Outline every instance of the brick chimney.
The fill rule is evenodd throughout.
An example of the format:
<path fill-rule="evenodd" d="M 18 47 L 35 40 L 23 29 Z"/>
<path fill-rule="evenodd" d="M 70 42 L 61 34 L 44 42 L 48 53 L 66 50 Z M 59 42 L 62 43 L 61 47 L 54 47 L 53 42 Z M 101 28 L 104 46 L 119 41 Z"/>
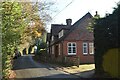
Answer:
<path fill-rule="evenodd" d="M 66 24 L 70 26 L 72 22 L 72 19 L 66 19 Z"/>

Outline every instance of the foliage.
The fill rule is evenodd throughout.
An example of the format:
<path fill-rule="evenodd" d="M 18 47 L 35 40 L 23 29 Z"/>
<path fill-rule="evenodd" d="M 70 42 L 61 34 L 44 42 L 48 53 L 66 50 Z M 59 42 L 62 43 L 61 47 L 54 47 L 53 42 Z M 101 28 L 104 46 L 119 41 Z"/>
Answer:
<path fill-rule="evenodd" d="M 44 26 L 43 28 L 44 25 L 40 18 L 39 14 L 38 13 L 38 4 L 36 3 L 35 3 L 26 2 L 22 3 L 23 8 L 24 6 L 23 11 L 25 15 L 26 15 L 24 20 L 28 25 L 26 27 L 22 36 L 22 42 L 23 44 L 27 42 L 31 44 L 31 45 L 34 44 L 34 40 L 42 35 L 42 32 L 46 31 L 45 30 Z"/>
<path fill-rule="evenodd" d="M 120 28 L 118 26 L 118 20 L 120 17 L 117 16 L 120 15 L 120 5 L 118 5 L 118 9 L 117 7 L 112 14 L 108 15 L 105 17 L 97 20 L 95 25 L 94 28 L 94 35 L 95 51 L 95 62 L 96 72 L 100 73 L 101 71 L 101 74 L 104 70 L 103 69 L 102 63 L 103 65 L 103 57 L 109 49 L 116 48 L 120 47 L 118 44 L 118 30 L 120 30 Z"/>
<path fill-rule="evenodd" d="M 46 49 L 47 46 L 46 41 L 46 33 L 45 31 L 41 37 L 36 39 L 35 41 L 35 45 L 37 45 L 37 52 L 39 53 L 42 48 L 43 50 Z"/>
<path fill-rule="evenodd" d="M 96 10 L 96 16 L 95 14 L 91 21 L 87 27 L 87 29 L 91 32 L 95 31 L 94 30 L 94 25 L 96 24 L 96 20 L 100 19 L 100 16 L 97 12 Z"/>
<path fill-rule="evenodd" d="M 0 12 L 1 12 L 2 16 L 2 54 L 3 58 L 2 56 L 3 75 L 4 73 L 3 77 L 5 77 L 9 75 L 8 71 L 12 68 L 11 59 L 12 54 L 13 56 L 14 50 L 15 48 L 17 48 L 15 47 L 19 45 L 20 41 L 21 34 L 23 30 L 24 26 L 24 23 L 22 17 L 21 19 L 22 13 L 22 7 L 19 3 L 15 2 L 2 2 L 2 8 Z"/>
<path fill-rule="evenodd" d="M 43 41 L 40 45 L 40 49 L 45 49 L 47 46 L 48 45 L 44 42 Z"/>
<path fill-rule="evenodd" d="M 41 19 L 44 23 L 45 24 L 51 21 L 52 19 L 50 15 L 49 16 L 50 8 L 53 4 L 54 6 L 54 2 L 50 2 L 44 1 L 39 3 L 38 2 L 39 12 L 40 10 L 40 15 Z M 53 11 L 52 10 L 52 12 L 53 12 Z"/>
<path fill-rule="evenodd" d="M 21 9 L 21 5 L 17 3 L 13 2 L 3 2 L 2 5 L 2 40 L 3 40 L 2 44 L 4 47 L 5 49 L 5 47 L 9 49 L 9 48 L 19 44 L 21 34 L 20 36 L 21 32 L 22 34 L 23 24 L 22 26 L 23 22 L 21 18 L 21 14 L 22 16 L 21 12 L 22 10 Z M 12 50 L 8 50 L 8 52 L 10 51 Z"/>
<path fill-rule="evenodd" d="M 16 2 L 5 1 L 0 3 L 2 7 L 0 8 L 0 12 L 2 19 L 2 28 L 1 26 L 2 32 L 2 60 L 3 72 L 2 70 L 3 74 L 3 77 L 6 78 L 9 76 L 9 71 L 12 67 L 12 62 L 11 64 L 13 53 L 14 53 L 14 49 L 21 45 L 21 44 L 25 44 L 27 42 L 31 44 L 35 42 L 34 41 L 35 39 L 40 37 L 43 33 L 44 31 L 45 33 L 45 28 L 44 26 L 46 21 L 42 19 L 42 17 L 38 15 L 42 15 L 44 14 L 42 14 L 38 12 L 39 10 L 39 5 L 36 1 L 36 3 L 26 2 L 20 2 L 22 3 Z M 44 15 L 45 16 L 46 18 L 48 17 Z M 44 11 L 44 9 L 41 10 Z M 23 45 L 22 47 L 24 48 Z"/>
<path fill-rule="evenodd" d="M 46 50 L 47 44 L 46 43 L 41 41 L 40 44 L 37 45 L 37 53 L 39 54 L 40 53 L 41 55 L 41 51 L 42 51 Z"/>
<path fill-rule="evenodd" d="M 24 7 L 23 11 L 26 16 L 25 20 L 28 24 L 28 25 L 25 29 L 25 31 L 22 38 L 23 42 L 22 40 L 23 43 L 26 42 L 32 43 L 30 45 L 36 44 L 35 43 L 35 41 L 36 39 L 41 37 L 44 33 L 45 31 L 46 33 L 45 27 L 46 23 L 50 21 L 51 19 L 50 15 L 46 12 L 49 10 L 50 6 L 54 5 L 53 4 L 52 2 L 47 3 L 46 1 L 44 2 L 33 2 L 35 3 L 26 2 L 22 3 L 23 7 Z"/>

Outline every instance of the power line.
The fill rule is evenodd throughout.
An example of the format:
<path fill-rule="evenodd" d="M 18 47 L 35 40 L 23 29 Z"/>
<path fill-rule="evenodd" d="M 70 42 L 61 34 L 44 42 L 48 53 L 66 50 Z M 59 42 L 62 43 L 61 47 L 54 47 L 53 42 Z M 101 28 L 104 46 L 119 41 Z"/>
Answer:
<path fill-rule="evenodd" d="M 74 0 L 73 0 L 69 3 L 60 11 L 52 18 L 54 18 L 64 10 L 71 4 L 72 4 Z"/>

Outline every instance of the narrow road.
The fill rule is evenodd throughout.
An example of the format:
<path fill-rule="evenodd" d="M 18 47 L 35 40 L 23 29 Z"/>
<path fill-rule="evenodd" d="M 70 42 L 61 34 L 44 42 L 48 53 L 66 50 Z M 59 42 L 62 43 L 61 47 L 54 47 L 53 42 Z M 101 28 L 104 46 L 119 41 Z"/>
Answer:
<path fill-rule="evenodd" d="M 34 80 L 32 79 L 39 80 L 41 78 L 61 78 L 59 79 L 69 78 L 69 80 L 71 79 L 72 80 L 73 78 L 77 79 L 79 77 L 72 75 L 71 75 L 67 73 L 60 71 L 56 70 L 50 66 L 46 64 L 40 63 L 35 62 L 32 58 L 33 55 L 26 55 L 22 56 L 17 59 L 15 59 L 13 67 L 14 72 L 15 70 L 16 75 L 16 79 L 24 80 L 28 79 L 26 80 Z"/>

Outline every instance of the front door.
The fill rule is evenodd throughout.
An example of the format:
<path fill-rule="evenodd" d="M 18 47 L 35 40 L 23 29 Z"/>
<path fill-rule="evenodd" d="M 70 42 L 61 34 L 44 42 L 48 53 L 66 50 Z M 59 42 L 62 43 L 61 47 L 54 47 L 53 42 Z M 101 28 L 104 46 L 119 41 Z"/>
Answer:
<path fill-rule="evenodd" d="M 57 59 L 58 55 L 58 45 L 56 45 L 55 48 L 55 56 Z"/>

